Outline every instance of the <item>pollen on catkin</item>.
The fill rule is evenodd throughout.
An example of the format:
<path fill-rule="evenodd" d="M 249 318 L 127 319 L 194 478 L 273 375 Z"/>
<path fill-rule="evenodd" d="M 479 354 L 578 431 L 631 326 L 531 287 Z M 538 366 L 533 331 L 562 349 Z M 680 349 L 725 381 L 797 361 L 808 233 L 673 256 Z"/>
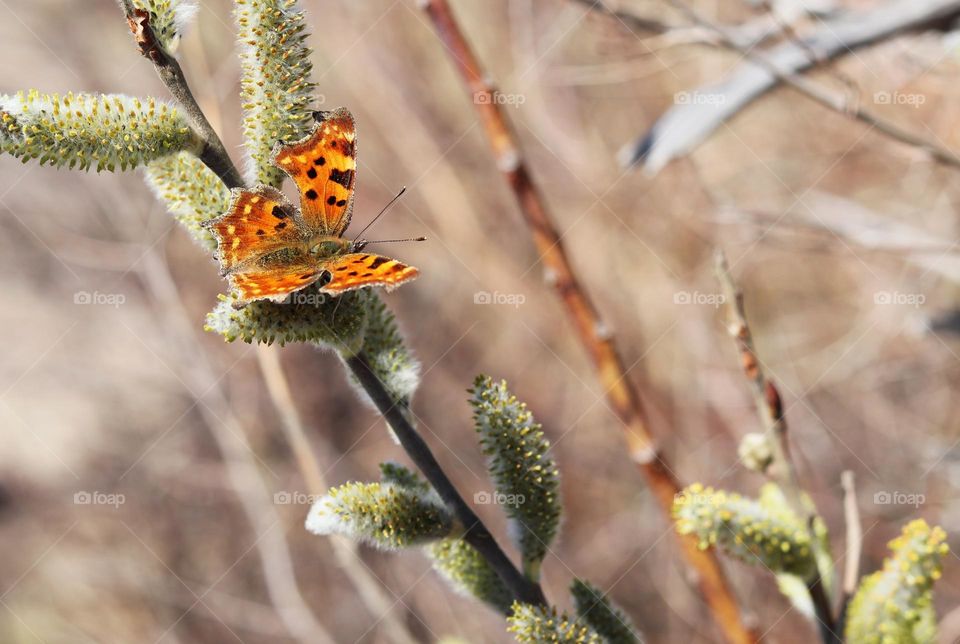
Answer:
<path fill-rule="evenodd" d="M 397 324 L 396 319 L 377 292 L 371 290 L 367 310 L 368 320 L 363 340 L 362 349 L 372 369 L 394 400 L 404 406 L 408 406 L 419 383 L 420 365 L 407 346 Z"/>
<path fill-rule="evenodd" d="M 930 527 L 924 520 L 914 520 L 904 527 L 900 536 L 890 541 L 891 557 L 886 559 L 881 570 L 863 578 L 848 610 L 846 640 L 860 644 L 918 644 L 935 640 L 936 619 L 932 602 L 932 586 L 941 575 L 943 557 L 949 552 L 945 532 L 939 527 Z"/>
<path fill-rule="evenodd" d="M 774 573 L 789 573 L 809 580 L 817 571 L 809 533 L 801 521 L 790 510 L 766 507 L 757 501 L 745 498 L 738 494 L 694 484 L 684 489 L 674 500 L 673 515 L 678 533 L 696 536 L 702 549 L 717 546 L 748 563 L 763 565 Z"/>
<path fill-rule="evenodd" d="M 597 588 L 588 582 L 575 578 L 571 585 L 571 593 L 573 598 L 578 619 L 591 628 L 602 637 L 605 644 L 637 644 L 641 642 L 630 619 L 618 608 Z"/>
<path fill-rule="evenodd" d="M 543 644 L 547 643 L 570 644 L 603 644 L 604 640 L 590 627 L 552 608 L 515 602 L 512 607 L 513 613 L 508 619 L 508 631 L 512 633 L 517 641 L 522 644 Z"/>
<path fill-rule="evenodd" d="M 199 152 L 202 143 L 178 108 L 152 98 L 142 99 L 121 95 L 67 94 L 43 94 L 32 90 L 11 95 L 0 95 L 0 151 L 13 155 L 25 162 L 35 159 L 40 163 L 83 170 L 90 169 L 116 171 L 142 166 L 157 159 L 182 151 Z"/>
<path fill-rule="evenodd" d="M 217 175 L 193 154 L 182 152 L 153 161 L 146 167 L 145 174 L 146 181 L 160 201 L 165 204 L 168 210 L 185 228 L 194 240 L 212 252 L 217 250 L 216 241 L 209 229 L 202 226 L 203 222 L 219 216 L 229 208 L 230 192 Z"/>
<path fill-rule="evenodd" d="M 446 537 L 453 529 L 453 517 L 433 491 L 391 482 L 373 482 L 369 483 L 349 483 L 332 489 L 312 506 L 305 524 L 308 531 L 321 535 L 342 534 L 385 550 L 394 550 L 427 543 Z"/>
<path fill-rule="evenodd" d="M 484 558 L 470 545 L 460 538 L 450 537 L 428 545 L 425 550 L 432 561 L 434 569 L 442 575 L 455 590 L 464 595 L 476 597 L 505 614 L 509 611 L 514 595 L 503 583 L 498 575 Z"/>
<path fill-rule="evenodd" d="M 244 130 L 249 159 L 246 180 L 252 184 L 261 183 L 279 187 L 285 175 L 272 164 L 272 151 L 277 142 L 289 142 L 308 136 L 313 123 L 310 107 L 315 86 L 310 80 L 312 66 L 310 60 L 311 51 L 305 44 L 307 33 L 304 13 L 296 0 L 237 0 L 235 14 L 238 30 L 242 73 L 241 87 L 244 115 Z"/>
<path fill-rule="evenodd" d="M 239 339 L 248 343 L 272 344 L 278 342 L 281 346 L 290 342 L 311 342 L 322 348 L 331 348 L 344 355 L 357 351 L 361 346 L 367 321 L 367 306 L 371 295 L 362 290 L 347 293 L 334 298 L 319 292 L 319 286 L 314 285 L 291 294 L 286 302 L 255 301 L 239 309 L 234 308 L 234 295 L 221 295 L 217 306 L 207 315 L 205 329 L 221 334 L 229 343 Z"/>
<path fill-rule="evenodd" d="M 523 557 L 525 567 L 531 572 L 538 566 L 558 531 L 561 513 L 559 493 L 559 472 L 550 454 L 550 444 L 542 429 L 526 406 L 509 392 L 505 382 L 495 382 L 489 377 L 480 375 L 474 380 L 470 401 L 474 411 L 474 421 L 483 451 L 488 457 L 490 471 L 496 487 L 497 497 L 491 497 L 512 520 L 512 532 Z"/>

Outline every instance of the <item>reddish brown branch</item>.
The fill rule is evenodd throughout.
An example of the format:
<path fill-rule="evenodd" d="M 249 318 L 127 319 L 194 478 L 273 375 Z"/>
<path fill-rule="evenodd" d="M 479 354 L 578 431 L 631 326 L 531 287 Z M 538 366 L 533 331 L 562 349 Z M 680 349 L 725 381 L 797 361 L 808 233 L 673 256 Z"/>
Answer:
<path fill-rule="evenodd" d="M 622 423 L 630 455 L 643 472 L 665 515 L 669 518 L 672 506 L 680 485 L 658 448 L 649 430 L 646 415 L 638 392 L 627 376 L 627 370 L 595 308 L 575 276 L 556 228 L 523 160 L 518 142 L 496 100 L 494 88 L 487 79 L 445 0 L 422 0 L 422 4 L 465 83 L 479 115 L 499 167 L 513 190 L 538 252 L 553 285 L 564 304 L 581 342 L 588 352 L 599 374 L 609 404 Z M 695 573 L 700 590 L 726 639 L 731 642 L 755 642 L 757 637 L 742 624 L 739 608 L 714 552 L 700 550 L 693 538 L 680 537 L 683 556 Z"/>
<path fill-rule="evenodd" d="M 756 353 L 751 331 L 746 318 L 742 292 L 732 277 L 724 254 L 718 250 L 715 259 L 715 268 L 727 306 L 728 317 L 727 330 L 736 343 L 739 352 L 744 373 L 751 384 L 756 407 L 764 427 L 768 445 L 773 458 L 765 473 L 776 482 L 784 494 L 793 512 L 805 522 L 815 549 L 821 548 L 815 533 L 816 510 L 805 500 L 790 453 L 787 426 L 780 394 L 776 384 L 767 376 L 764 368 Z M 807 583 L 823 642 L 830 644 L 839 640 L 829 598 L 819 575 Z"/>
<path fill-rule="evenodd" d="M 801 500 L 801 491 L 789 451 L 786 421 L 784 417 L 781 398 L 776 384 L 768 378 L 757 356 L 750 328 L 746 319 L 742 292 L 733 279 L 723 253 L 718 251 L 715 258 L 716 273 L 726 302 L 728 315 L 727 330 L 736 343 L 741 359 L 741 364 L 745 375 L 751 384 L 755 404 L 764 426 L 773 458 L 771 464 L 773 471 L 767 473 L 779 483 L 795 513 L 801 517 L 810 518 L 811 514 Z"/>

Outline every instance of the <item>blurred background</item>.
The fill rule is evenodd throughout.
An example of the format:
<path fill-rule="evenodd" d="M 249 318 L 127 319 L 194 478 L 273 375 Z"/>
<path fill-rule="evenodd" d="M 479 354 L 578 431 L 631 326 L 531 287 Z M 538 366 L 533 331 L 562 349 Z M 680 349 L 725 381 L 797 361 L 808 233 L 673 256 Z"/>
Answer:
<path fill-rule="evenodd" d="M 956 396 L 960 360 L 956 318 L 960 256 L 956 246 L 960 171 L 782 88 L 748 106 L 693 152 L 652 175 L 619 167 L 616 154 L 695 87 L 719 79 L 743 62 L 689 29 L 644 32 L 574 0 L 453 0 L 467 36 L 504 95 L 514 97 L 507 110 L 575 266 L 613 332 L 649 409 L 654 430 L 680 478 L 754 494 L 764 479 L 738 464 L 736 448 L 743 434 L 760 429 L 737 355 L 715 303 L 712 251 L 723 247 L 740 282 L 761 357 L 780 386 L 800 475 L 830 527 L 835 557 L 844 557 L 841 470 L 856 472 L 864 531 L 863 573 L 880 567 L 889 540 L 914 516 L 942 525 L 960 552 L 960 402 Z M 0 317 L 6 339 L 0 369 L 0 636 L 3 642 L 294 642 L 271 597 L 281 597 L 295 619 L 319 621 L 336 642 L 387 642 L 385 619 L 361 600 L 326 539 L 305 533 L 306 491 L 257 362 L 257 349 L 203 331 L 204 316 L 225 288 L 214 263 L 159 206 L 137 172 L 116 175 L 59 171 L 0 159 L 0 266 L 5 277 Z M 400 205 L 376 226 L 379 238 L 427 235 L 429 242 L 390 248 L 422 271 L 421 279 L 387 297 L 424 367 L 414 405 L 427 439 L 466 498 L 491 488 L 471 426 L 465 390 L 478 372 L 505 378 L 545 426 L 562 474 L 565 514 L 561 536 L 544 564 L 545 590 L 563 608 L 572 576 L 588 578 L 628 612 L 649 642 L 712 642 L 719 635 L 678 560 L 677 543 L 623 447 L 619 424 L 542 270 L 512 195 L 498 172 L 467 94 L 415 0 L 303 0 L 312 31 L 318 108 L 349 107 L 358 120 L 360 169 L 354 223 L 363 225 L 403 184 L 409 188 Z M 0 0 L 0 94 L 28 88 L 168 96 L 148 62 L 139 56 L 114 0 Z M 905 129 L 960 150 L 957 41 L 948 29 L 907 34 L 852 52 L 809 76 Z M 327 483 L 374 479 L 380 460 L 408 462 L 375 414 L 354 396 L 334 355 L 290 345 L 271 353 L 281 361 Z M 391 612 L 421 641 L 509 642 L 501 616 L 450 591 L 420 553 L 382 554 L 363 547 L 348 565 L 369 569 L 387 590 Z M 243 158 L 231 1 L 205 0 L 178 53 L 199 101 L 238 162 Z M 762 569 L 723 560 L 747 617 L 770 642 L 810 642 L 814 633 Z M 732 0 L 691 3 L 710 21 L 743 26 L 769 20 L 767 7 Z M 952 553 L 934 593 L 941 619 L 960 603 L 960 564 Z M 691 24 L 665 2 L 621 2 L 616 7 L 671 25 Z M 496 506 L 477 509 L 501 537 L 505 526 Z M 800 35 L 823 25 L 802 14 L 791 27 Z M 477 304 L 481 291 L 509 297 L 507 303 Z M 881 2 L 846 0 L 833 8 L 867 9 Z M 877 102 L 878 91 L 924 99 Z M 943 626 L 944 642 L 960 636 L 960 628 Z"/>

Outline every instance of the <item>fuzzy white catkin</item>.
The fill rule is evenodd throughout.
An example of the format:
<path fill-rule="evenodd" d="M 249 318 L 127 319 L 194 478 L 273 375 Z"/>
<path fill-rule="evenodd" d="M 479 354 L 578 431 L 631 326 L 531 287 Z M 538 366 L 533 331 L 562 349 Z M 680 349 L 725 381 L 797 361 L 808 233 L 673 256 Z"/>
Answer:
<path fill-rule="evenodd" d="M 262 183 L 279 187 L 285 175 L 272 163 L 272 151 L 277 143 L 298 140 L 309 134 L 314 121 L 311 114 L 314 85 L 310 80 L 312 65 L 310 61 L 311 50 L 305 45 L 306 31 L 304 14 L 296 0 L 236 0 L 236 15 L 242 72 L 241 86 L 244 114 L 244 133 L 249 156 L 246 178 L 252 184 Z"/>
<path fill-rule="evenodd" d="M 11 95 L 0 95 L 0 150 L 26 161 L 36 158 L 40 163 L 72 168 L 117 171 L 142 166 L 161 158 L 181 151 L 200 152 L 201 141 L 178 108 L 152 98 L 141 99 L 124 95 L 68 94 L 45 94 L 32 90 Z"/>

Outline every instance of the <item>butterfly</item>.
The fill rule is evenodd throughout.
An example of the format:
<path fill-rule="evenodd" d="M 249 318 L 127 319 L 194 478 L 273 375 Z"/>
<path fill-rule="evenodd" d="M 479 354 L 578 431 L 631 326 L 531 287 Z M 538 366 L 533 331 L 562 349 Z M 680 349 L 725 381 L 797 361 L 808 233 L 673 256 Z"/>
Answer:
<path fill-rule="evenodd" d="M 233 189 L 228 212 L 205 224 L 216 238 L 222 277 L 226 277 L 237 296 L 235 306 L 240 307 L 257 300 L 283 301 L 291 294 L 325 278 L 319 291 L 334 296 L 363 287 L 380 286 L 390 290 L 418 276 L 419 270 L 388 257 L 363 252 L 367 241 L 345 239 L 342 235 L 350 223 L 353 206 L 356 175 L 356 131 L 353 116 L 345 107 L 333 111 L 314 113 L 317 121 L 311 134 L 299 142 L 276 145 L 272 162 L 294 180 L 300 192 L 300 208 L 294 207 L 280 191 L 270 186 L 260 185 L 253 189 Z"/>

